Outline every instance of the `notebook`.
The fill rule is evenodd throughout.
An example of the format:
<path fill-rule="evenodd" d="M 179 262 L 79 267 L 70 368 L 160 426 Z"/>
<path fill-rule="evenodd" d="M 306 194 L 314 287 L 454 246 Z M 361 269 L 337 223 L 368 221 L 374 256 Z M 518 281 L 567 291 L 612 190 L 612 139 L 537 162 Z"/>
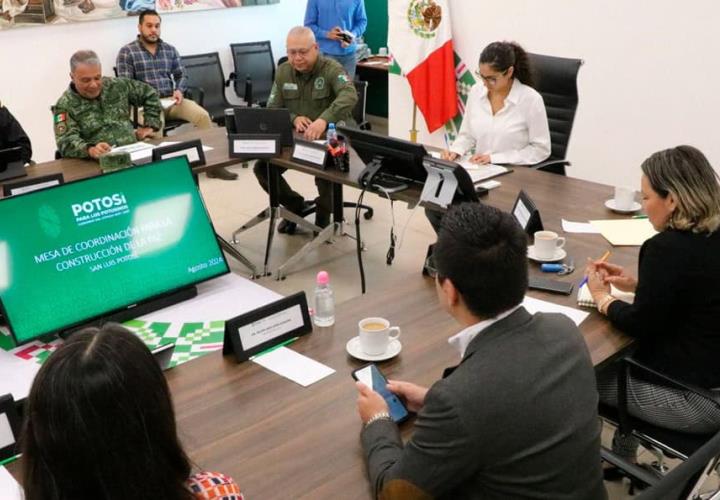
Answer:
<path fill-rule="evenodd" d="M 578 289 L 577 302 L 578 306 L 596 308 L 597 306 L 587 286 L 584 285 Z M 631 292 L 624 292 L 619 290 L 612 285 L 611 286 L 610 294 L 617 299 L 630 303 L 634 302 L 635 294 Z"/>

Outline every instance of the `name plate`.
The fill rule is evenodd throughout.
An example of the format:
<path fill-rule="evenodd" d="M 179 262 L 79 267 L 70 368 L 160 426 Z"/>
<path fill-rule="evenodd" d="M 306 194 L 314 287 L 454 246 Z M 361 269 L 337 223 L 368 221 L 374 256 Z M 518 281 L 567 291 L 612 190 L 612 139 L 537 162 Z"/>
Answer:
<path fill-rule="evenodd" d="M 322 144 L 313 142 L 296 139 L 293 149 L 292 155 L 292 159 L 297 162 L 305 165 L 325 169 L 328 163 L 328 152 L 327 147 L 323 142 Z"/>
<path fill-rule="evenodd" d="M 224 355 L 234 353 L 238 362 L 242 362 L 248 360 L 252 357 L 274 347 L 290 342 L 299 336 L 312 332 L 312 327 L 305 292 L 299 292 L 295 294 L 236 317 L 226 322 L 223 350 Z"/>
<path fill-rule="evenodd" d="M 540 231 L 543 230 L 543 225 L 541 220 L 540 213 L 532 199 L 521 189 L 511 212 L 520 225 L 531 238 L 536 231 Z"/>
<path fill-rule="evenodd" d="M 243 159 L 266 158 L 271 158 L 279 155 L 281 151 L 280 134 L 228 134 L 229 156 Z"/>

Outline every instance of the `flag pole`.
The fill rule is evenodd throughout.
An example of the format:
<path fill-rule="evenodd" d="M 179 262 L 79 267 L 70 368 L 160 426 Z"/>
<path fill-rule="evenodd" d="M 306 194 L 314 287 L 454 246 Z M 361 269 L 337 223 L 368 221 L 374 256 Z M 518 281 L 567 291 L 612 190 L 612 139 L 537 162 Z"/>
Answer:
<path fill-rule="evenodd" d="M 410 138 L 411 142 L 416 143 L 417 143 L 417 141 L 418 131 L 416 126 L 417 118 L 417 106 L 415 103 L 413 107 L 412 123 L 412 127 L 410 131 Z"/>

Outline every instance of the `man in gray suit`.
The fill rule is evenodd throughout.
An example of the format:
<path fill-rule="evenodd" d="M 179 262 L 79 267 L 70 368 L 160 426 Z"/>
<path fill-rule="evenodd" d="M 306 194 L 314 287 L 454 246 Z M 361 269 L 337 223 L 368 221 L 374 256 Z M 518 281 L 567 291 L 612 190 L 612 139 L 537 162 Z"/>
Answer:
<path fill-rule="evenodd" d="M 460 352 L 460 365 L 445 371 L 444 377 L 428 389 L 408 382 L 389 381 L 387 389 L 399 395 L 418 415 L 413 436 L 404 447 L 396 424 L 390 420 L 386 403 L 380 395 L 358 381 L 358 410 L 364 425 L 361 438 L 375 495 L 385 498 L 437 498 L 506 499 L 510 498 L 595 499 L 607 498 L 602 481 L 600 453 L 600 425 L 597 414 L 598 399 L 593 368 L 585 342 L 576 326 L 565 315 L 540 313 L 532 315 L 521 305 L 528 283 L 525 234 L 510 214 L 477 203 L 454 206 L 446 215 L 433 253 L 437 270 L 436 287 L 440 303 L 465 329 L 448 340 Z"/>

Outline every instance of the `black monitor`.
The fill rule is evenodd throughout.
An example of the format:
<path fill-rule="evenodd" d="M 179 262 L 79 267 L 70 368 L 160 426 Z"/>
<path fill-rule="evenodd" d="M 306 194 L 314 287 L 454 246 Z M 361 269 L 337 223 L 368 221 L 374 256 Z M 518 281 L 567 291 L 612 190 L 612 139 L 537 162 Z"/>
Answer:
<path fill-rule="evenodd" d="M 371 164 L 377 168 L 380 175 L 397 179 L 403 182 L 416 183 L 424 183 L 427 173 L 423 165 L 423 160 L 428 153 L 423 145 L 403 140 L 348 127 L 339 127 L 338 132 L 345 137 L 361 159 L 369 168 Z"/>
<path fill-rule="evenodd" d="M 280 141 L 281 145 L 289 147 L 293 145 L 293 129 L 289 111 L 284 108 L 234 107 L 235 134 L 257 134 L 261 135 L 274 134 L 279 134 L 281 137 Z"/>

